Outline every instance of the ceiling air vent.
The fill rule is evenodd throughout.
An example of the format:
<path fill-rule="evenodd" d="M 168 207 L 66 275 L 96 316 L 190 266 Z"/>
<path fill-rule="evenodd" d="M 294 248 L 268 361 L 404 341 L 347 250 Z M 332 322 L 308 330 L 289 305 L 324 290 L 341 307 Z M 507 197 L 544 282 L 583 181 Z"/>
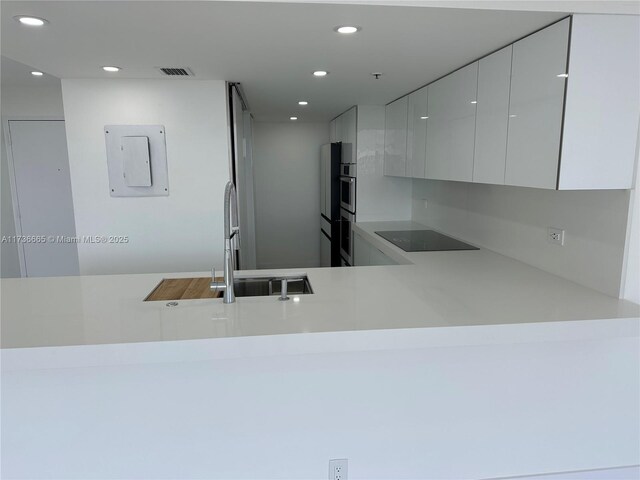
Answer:
<path fill-rule="evenodd" d="M 194 76 L 194 73 L 189 68 L 183 67 L 158 67 L 161 73 L 166 76 L 174 76 L 179 77 Z"/>

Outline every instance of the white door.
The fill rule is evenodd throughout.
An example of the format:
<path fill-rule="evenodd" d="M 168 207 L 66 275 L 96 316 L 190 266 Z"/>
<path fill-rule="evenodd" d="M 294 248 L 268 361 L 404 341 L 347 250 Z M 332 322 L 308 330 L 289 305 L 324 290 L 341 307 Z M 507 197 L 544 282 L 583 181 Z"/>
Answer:
<path fill-rule="evenodd" d="M 23 266 L 25 276 L 32 277 L 74 275 L 79 275 L 77 243 L 61 241 L 60 237 L 74 239 L 76 234 L 68 156 L 64 121 L 9 121 L 10 146 L 13 160 L 15 193 L 19 215 L 18 219 L 23 240 L 18 247 L 22 249 L 24 261 Z M 107 232 L 95 232 L 96 236 Z"/>

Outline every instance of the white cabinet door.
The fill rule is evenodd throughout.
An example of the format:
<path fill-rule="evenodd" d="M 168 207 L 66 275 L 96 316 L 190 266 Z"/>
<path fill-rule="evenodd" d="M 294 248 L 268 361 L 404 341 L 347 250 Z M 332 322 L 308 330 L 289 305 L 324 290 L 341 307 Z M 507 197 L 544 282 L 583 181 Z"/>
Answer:
<path fill-rule="evenodd" d="M 428 87 L 426 86 L 412 93 L 408 97 L 407 141 L 406 177 L 425 178 L 426 150 L 427 120 L 427 103 Z"/>
<path fill-rule="evenodd" d="M 370 265 L 370 244 L 364 240 L 360 234 L 354 232 L 354 245 L 353 260 L 354 266 L 366 266 Z"/>
<path fill-rule="evenodd" d="M 426 170 L 427 178 L 445 180 L 472 181 L 475 131 L 476 100 L 477 88 L 478 62 L 475 62 L 429 85 L 428 94 L 428 123 L 426 152 L 427 160 Z"/>
<path fill-rule="evenodd" d="M 320 236 L 320 243 L 321 249 L 320 251 L 321 267 L 331 267 L 331 242 L 329 238 L 325 234 L 321 229 Z"/>
<path fill-rule="evenodd" d="M 407 119 L 408 95 L 387 105 L 385 115 L 385 145 L 384 174 L 390 176 L 405 176 L 407 145 Z"/>
<path fill-rule="evenodd" d="M 633 189 L 640 104 L 640 20 L 638 16 L 628 15 L 585 15 L 572 15 L 569 72 L 565 104 L 560 173 L 558 188 L 571 190 L 584 189 Z"/>
<path fill-rule="evenodd" d="M 513 47 L 508 136 L 505 183 L 511 185 L 556 189 L 561 134 L 564 96 L 566 79 L 562 75 L 567 72 L 567 51 L 570 20 L 566 19 L 516 42 Z"/>
<path fill-rule="evenodd" d="M 342 163 L 356 163 L 356 147 L 357 125 L 357 107 L 354 106 L 342 115 L 341 114 L 342 124 Z"/>
<path fill-rule="evenodd" d="M 473 182 L 479 183 L 504 184 L 509 112 L 509 101 L 511 70 L 512 45 L 510 45 L 480 60 L 478 70 L 478 88 L 477 101 Z"/>
<path fill-rule="evenodd" d="M 371 245 L 370 252 L 370 265 L 393 265 L 398 264 L 393 260 L 377 248 Z"/>

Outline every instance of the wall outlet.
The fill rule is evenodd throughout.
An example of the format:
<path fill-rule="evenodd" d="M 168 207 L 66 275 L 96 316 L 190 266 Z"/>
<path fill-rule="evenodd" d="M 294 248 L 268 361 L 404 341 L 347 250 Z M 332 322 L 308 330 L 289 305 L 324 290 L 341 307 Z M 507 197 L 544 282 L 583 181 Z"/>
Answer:
<path fill-rule="evenodd" d="M 547 238 L 550 243 L 556 244 L 562 246 L 564 245 L 564 230 L 550 227 L 548 229 L 548 233 Z"/>
<path fill-rule="evenodd" d="M 348 459 L 333 459 L 329 461 L 329 480 L 347 480 L 348 476 Z"/>

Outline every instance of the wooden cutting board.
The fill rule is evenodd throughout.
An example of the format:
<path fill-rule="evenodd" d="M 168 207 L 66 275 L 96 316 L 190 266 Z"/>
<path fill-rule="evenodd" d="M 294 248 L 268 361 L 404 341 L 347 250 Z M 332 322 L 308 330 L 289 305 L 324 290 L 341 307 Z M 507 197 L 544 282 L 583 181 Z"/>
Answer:
<path fill-rule="evenodd" d="M 189 278 L 163 279 L 145 299 L 144 301 L 158 301 L 181 300 L 193 299 L 222 298 L 223 291 L 214 292 L 210 288 L 211 277 L 202 277 L 200 278 Z M 215 281 L 224 282 L 223 278 L 217 277 Z"/>

